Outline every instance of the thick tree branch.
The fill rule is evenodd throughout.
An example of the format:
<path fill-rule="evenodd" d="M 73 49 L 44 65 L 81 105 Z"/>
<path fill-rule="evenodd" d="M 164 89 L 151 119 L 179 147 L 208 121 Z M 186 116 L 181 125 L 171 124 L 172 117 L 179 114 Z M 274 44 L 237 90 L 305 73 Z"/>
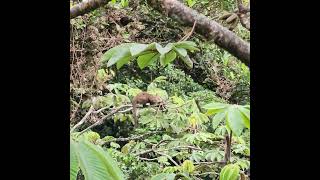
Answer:
<path fill-rule="evenodd" d="M 70 19 L 72 19 L 78 16 L 80 16 L 85 14 L 95 9 L 96 9 L 101 6 L 108 3 L 110 1 L 108 0 L 84 0 L 84 1 L 72 7 L 71 6 L 70 13 Z"/>

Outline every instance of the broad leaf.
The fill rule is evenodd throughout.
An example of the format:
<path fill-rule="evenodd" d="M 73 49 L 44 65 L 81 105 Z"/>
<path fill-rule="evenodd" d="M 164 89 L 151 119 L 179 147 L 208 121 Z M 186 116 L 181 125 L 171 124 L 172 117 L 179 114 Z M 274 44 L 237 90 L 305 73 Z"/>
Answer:
<path fill-rule="evenodd" d="M 120 69 L 121 67 L 129 62 L 129 60 L 133 59 L 132 58 L 131 56 L 126 56 L 128 57 L 125 57 L 119 60 L 116 65 L 117 69 Z"/>
<path fill-rule="evenodd" d="M 156 60 L 157 60 L 157 58 L 161 55 L 157 52 L 152 52 L 154 53 L 145 54 L 138 57 L 137 61 L 138 65 L 140 68 L 141 69 L 142 69 L 151 64 Z"/>
<path fill-rule="evenodd" d="M 206 105 L 202 108 L 207 109 L 207 115 L 212 115 L 220 112 L 226 110 L 227 106 L 228 108 L 229 106 L 228 104 L 218 103 L 211 103 Z"/>
<path fill-rule="evenodd" d="M 221 112 L 217 114 L 213 117 L 212 122 L 212 128 L 215 129 L 216 129 L 221 122 L 225 117 L 225 112 Z"/>
<path fill-rule="evenodd" d="M 162 55 L 166 54 L 167 53 L 173 49 L 173 47 L 172 43 L 167 44 L 164 48 L 159 44 L 155 44 L 155 46 L 158 52 Z"/>
<path fill-rule="evenodd" d="M 226 123 L 227 127 L 228 127 L 236 134 L 234 135 L 240 136 L 244 128 L 245 127 L 243 122 L 242 119 L 243 116 L 242 116 L 241 112 L 237 109 L 235 105 L 233 105 L 228 108 L 226 116 Z"/>
<path fill-rule="evenodd" d="M 135 44 L 130 47 L 130 51 L 132 56 L 135 56 L 144 51 L 147 49 L 148 45 L 142 44 L 137 44 L 139 43 Z"/>
<path fill-rule="evenodd" d="M 193 51 L 194 50 L 198 50 L 200 49 L 196 48 L 196 44 L 194 42 L 190 41 L 182 41 L 180 42 L 174 43 L 174 46 L 177 48 L 182 48 Z"/>
<path fill-rule="evenodd" d="M 221 171 L 220 176 L 220 180 L 238 180 L 239 177 L 240 169 L 238 165 L 230 164 L 228 165 L 226 165 Z"/>
<path fill-rule="evenodd" d="M 106 52 L 105 53 L 101 58 L 101 63 L 104 63 L 108 61 L 111 57 L 119 52 L 121 52 L 122 49 L 124 49 L 128 48 L 136 43 L 125 43 L 123 44 L 122 44 L 118 46 L 114 47 L 110 49 Z"/>
<path fill-rule="evenodd" d="M 125 60 L 126 61 L 130 60 L 131 56 L 131 54 L 129 48 L 130 47 L 125 47 L 120 49 L 112 55 L 112 56 L 109 60 L 107 64 L 108 68 L 109 67 L 121 61 L 122 61 L 122 64 Z"/>
<path fill-rule="evenodd" d="M 76 144 L 71 138 L 70 141 L 70 180 L 76 180 L 79 169 L 79 163 L 78 161 L 76 148 Z"/>
<path fill-rule="evenodd" d="M 186 57 L 187 56 L 187 52 L 186 49 L 182 48 L 180 48 L 174 47 L 174 49 L 177 53 L 179 56 Z"/>
<path fill-rule="evenodd" d="M 168 52 L 165 56 L 163 63 L 164 66 L 172 62 L 177 56 L 177 54 L 173 51 L 169 51 L 171 52 Z"/>
<path fill-rule="evenodd" d="M 77 149 L 79 153 L 79 159 L 81 170 L 86 180 L 103 180 L 107 179 L 122 180 L 124 176 L 119 168 L 109 154 L 100 147 L 85 141 L 80 141 L 77 147 L 79 147 Z"/>
<path fill-rule="evenodd" d="M 180 58 L 189 68 L 193 68 L 193 63 L 189 56 L 188 55 L 184 57 L 180 56 Z"/>
<path fill-rule="evenodd" d="M 241 113 L 243 117 L 242 119 L 244 124 L 246 128 L 250 129 L 250 110 L 246 108 L 239 106 L 238 108 Z"/>

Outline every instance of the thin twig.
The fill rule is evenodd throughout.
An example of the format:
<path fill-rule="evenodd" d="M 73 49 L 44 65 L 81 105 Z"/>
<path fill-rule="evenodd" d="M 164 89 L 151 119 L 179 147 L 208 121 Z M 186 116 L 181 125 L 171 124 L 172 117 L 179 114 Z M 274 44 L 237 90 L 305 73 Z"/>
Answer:
<path fill-rule="evenodd" d="M 181 41 L 185 41 L 191 36 L 194 31 L 195 25 L 196 25 L 196 21 L 195 20 L 192 28 L 191 31 L 178 41 L 180 42 Z"/>
<path fill-rule="evenodd" d="M 74 130 L 84 123 L 87 119 L 89 115 L 93 112 L 94 108 L 92 105 L 89 110 L 83 118 L 71 129 L 70 133 L 74 132 Z"/>
<path fill-rule="evenodd" d="M 165 156 L 172 162 L 177 166 L 179 166 L 179 164 L 171 158 L 172 157 L 167 154 L 163 153 L 162 153 L 158 151 L 153 151 L 156 153 L 160 155 Z"/>
<path fill-rule="evenodd" d="M 151 159 L 147 158 L 137 157 L 141 160 L 152 161 L 159 159 L 157 158 L 153 158 Z"/>

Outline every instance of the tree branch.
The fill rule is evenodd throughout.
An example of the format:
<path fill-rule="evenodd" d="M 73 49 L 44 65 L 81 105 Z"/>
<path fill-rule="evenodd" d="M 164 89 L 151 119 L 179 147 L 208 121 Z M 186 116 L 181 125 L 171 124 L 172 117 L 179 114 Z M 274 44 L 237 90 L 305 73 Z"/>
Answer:
<path fill-rule="evenodd" d="M 93 112 L 94 108 L 92 105 L 84 117 L 70 130 L 70 133 L 74 132 L 76 129 L 77 128 L 84 123 L 92 112 Z"/>
<path fill-rule="evenodd" d="M 101 6 L 108 3 L 110 1 L 106 0 L 84 0 L 84 1 L 76 5 L 71 7 L 70 12 L 70 19 L 72 19 L 78 16 L 83 15 L 95 9 L 96 9 Z"/>

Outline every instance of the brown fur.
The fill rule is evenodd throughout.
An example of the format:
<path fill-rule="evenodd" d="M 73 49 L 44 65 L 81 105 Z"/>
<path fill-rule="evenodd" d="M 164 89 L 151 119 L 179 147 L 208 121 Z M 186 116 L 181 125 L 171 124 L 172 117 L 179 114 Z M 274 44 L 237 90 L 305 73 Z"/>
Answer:
<path fill-rule="evenodd" d="M 138 125 L 137 108 L 137 104 L 146 105 L 144 104 L 150 103 L 150 105 L 151 105 L 163 102 L 162 101 L 162 99 L 158 96 L 152 95 L 146 92 L 141 92 L 133 98 L 132 103 L 133 108 L 134 126 L 137 127 Z"/>

